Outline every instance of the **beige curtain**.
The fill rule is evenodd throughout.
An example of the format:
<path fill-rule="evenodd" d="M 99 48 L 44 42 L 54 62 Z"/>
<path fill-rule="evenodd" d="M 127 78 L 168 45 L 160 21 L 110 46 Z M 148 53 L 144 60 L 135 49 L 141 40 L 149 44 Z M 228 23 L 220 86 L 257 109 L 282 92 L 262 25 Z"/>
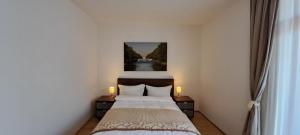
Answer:
<path fill-rule="evenodd" d="M 273 33 L 275 25 L 276 19 L 276 15 L 278 7 L 278 0 L 251 0 L 251 10 L 250 14 L 251 23 L 250 30 L 251 28 L 250 40 L 251 44 L 250 51 L 250 86 L 251 100 L 250 105 L 251 109 L 249 112 L 245 128 L 243 134 L 246 135 L 261 135 L 261 131 L 260 108 L 260 104 L 261 98 L 265 88 L 268 74 L 269 65 L 271 57 L 272 47 L 272 43 Z"/>

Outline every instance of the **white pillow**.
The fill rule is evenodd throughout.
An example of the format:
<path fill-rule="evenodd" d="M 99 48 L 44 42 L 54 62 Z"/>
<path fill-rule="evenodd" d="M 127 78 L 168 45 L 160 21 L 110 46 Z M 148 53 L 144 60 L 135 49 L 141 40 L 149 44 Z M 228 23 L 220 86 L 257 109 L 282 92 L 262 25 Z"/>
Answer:
<path fill-rule="evenodd" d="M 170 93 L 171 91 L 172 85 L 167 86 L 163 87 L 155 87 L 146 85 L 146 87 L 148 95 L 149 96 L 165 97 L 170 97 Z"/>
<path fill-rule="evenodd" d="M 144 91 L 145 87 L 145 84 L 139 84 L 141 85 L 130 86 L 122 85 L 118 85 L 120 92 L 119 94 L 122 95 L 139 96 L 143 96 Z"/>

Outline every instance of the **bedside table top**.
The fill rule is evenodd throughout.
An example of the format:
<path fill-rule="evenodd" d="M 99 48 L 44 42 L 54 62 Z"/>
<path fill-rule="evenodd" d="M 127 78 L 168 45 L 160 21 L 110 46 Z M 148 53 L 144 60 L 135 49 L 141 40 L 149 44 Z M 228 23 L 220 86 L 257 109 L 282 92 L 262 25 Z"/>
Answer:
<path fill-rule="evenodd" d="M 102 96 L 95 101 L 102 102 L 100 101 L 105 102 L 115 102 L 115 96 L 105 95 L 106 96 Z"/>
<path fill-rule="evenodd" d="M 175 95 L 174 100 L 177 102 L 193 102 L 194 100 L 188 96 L 178 96 L 180 97 L 176 96 Z"/>

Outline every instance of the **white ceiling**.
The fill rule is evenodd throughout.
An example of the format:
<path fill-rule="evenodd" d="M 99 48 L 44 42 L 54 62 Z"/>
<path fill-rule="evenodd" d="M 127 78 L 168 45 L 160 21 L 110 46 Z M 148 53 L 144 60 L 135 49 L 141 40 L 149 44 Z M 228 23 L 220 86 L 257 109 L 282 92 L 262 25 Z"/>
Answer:
<path fill-rule="evenodd" d="M 165 23 L 169 23 L 189 25 L 199 25 L 206 21 L 210 17 L 216 14 L 224 9 L 230 5 L 237 0 L 72 0 L 76 5 L 99 22 L 146 22 Z"/>

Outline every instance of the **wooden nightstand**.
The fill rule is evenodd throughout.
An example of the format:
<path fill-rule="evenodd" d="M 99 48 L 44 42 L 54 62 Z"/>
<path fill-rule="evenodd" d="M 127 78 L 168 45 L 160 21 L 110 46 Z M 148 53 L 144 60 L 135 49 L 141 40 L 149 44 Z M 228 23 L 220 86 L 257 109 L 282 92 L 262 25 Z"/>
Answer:
<path fill-rule="evenodd" d="M 115 101 L 115 96 L 102 96 L 96 100 L 96 115 L 97 119 L 99 119 L 100 120 L 110 108 L 111 108 Z"/>
<path fill-rule="evenodd" d="M 194 100 L 192 99 L 188 96 L 184 96 L 176 97 L 175 95 L 174 100 L 179 108 L 180 108 L 182 112 L 186 114 L 189 118 L 193 118 L 194 116 Z"/>

